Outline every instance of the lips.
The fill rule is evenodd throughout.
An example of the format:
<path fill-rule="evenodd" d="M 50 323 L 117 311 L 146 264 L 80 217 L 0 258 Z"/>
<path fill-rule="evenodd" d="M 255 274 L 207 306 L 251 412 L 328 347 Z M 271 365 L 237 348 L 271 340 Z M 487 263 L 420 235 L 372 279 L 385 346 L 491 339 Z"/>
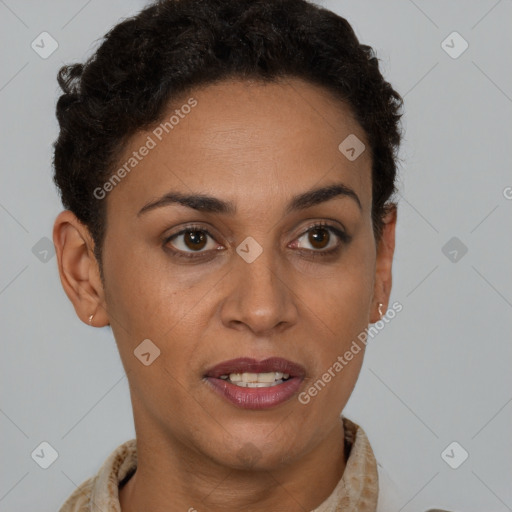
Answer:
<path fill-rule="evenodd" d="M 224 375 L 229 375 L 235 373 L 259 373 L 280 372 L 284 374 L 289 374 L 290 377 L 299 377 L 303 378 L 305 374 L 305 370 L 301 365 L 279 357 L 274 357 L 259 361 L 249 358 L 242 358 L 226 361 L 219 364 L 207 371 L 205 377 L 219 378 Z"/>
<path fill-rule="evenodd" d="M 304 367 L 298 364 L 282 358 L 274 357 L 259 361 L 248 358 L 235 359 L 223 362 L 209 369 L 204 376 L 205 380 L 210 384 L 210 388 L 235 406 L 246 409 L 265 409 L 279 405 L 287 401 L 299 390 L 306 373 Z"/>

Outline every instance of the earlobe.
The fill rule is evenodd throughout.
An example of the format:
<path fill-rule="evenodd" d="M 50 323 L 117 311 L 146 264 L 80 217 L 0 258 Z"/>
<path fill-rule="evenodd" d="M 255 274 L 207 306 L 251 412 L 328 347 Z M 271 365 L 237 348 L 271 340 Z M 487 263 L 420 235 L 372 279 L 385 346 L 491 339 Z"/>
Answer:
<path fill-rule="evenodd" d="M 373 296 L 375 301 L 371 315 L 370 322 L 375 324 L 380 318 L 378 304 L 382 304 L 381 311 L 386 312 L 388 308 L 389 299 L 392 286 L 392 267 L 395 245 L 395 235 L 397 215 L 397 208 L 393 203 L 390 207 L 384 218 L 384 224 L 381 238 L 377 247 L 375 283 Z"/>
<path fill-rule="evenodd" d="M 109 324 L 104 297 L 103 285 L 100 278 L 98 264 L 94 255 L 94 244 L 87 227 L 83 225 L 71 211 L 65 210 L 58 215 L 54 223 L 53 232 L 53 239 L 55 247 L 58 267 L 61 283 L 66 294 L 72 303 L 79 318 L 85 323 L 92 325 L 89 321 L 90 316 L 94 314 L 94 326 L 103 326 Z"/>

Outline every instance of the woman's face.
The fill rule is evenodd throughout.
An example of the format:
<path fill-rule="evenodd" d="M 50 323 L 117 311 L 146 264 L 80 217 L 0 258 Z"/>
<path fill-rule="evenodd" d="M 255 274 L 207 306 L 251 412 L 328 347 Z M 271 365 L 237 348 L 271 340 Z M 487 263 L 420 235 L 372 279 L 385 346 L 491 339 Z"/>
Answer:
<path fill-rule="evenodd" d="M 166 439 L 183 449 L 229 467 L 272 467 L 304 457 L 340 426 L 338 418 L 356 383 L 363 359 L 364 347 L 310 400 L 299 399 L 348 349 L 370 322 L 377 321 L 377 301 L 387 305 L 391 283 L 391 264 L 394 223 L 383 234 L 389 250 L 377 248 L 371 224 L 371 156 L 367 138 L 346 107 L 321 88 L 294 78 L 275 84 L 233 81 L 196 89 L 166 113 L 163 124 L 133 136 L 115 168 L 131 169 L 106 196 L 108 225 L 103 254 L 104 276 L 104 306 L 128 375 L 138 436 Z M 170 199 L 148 207 L 168 194 L 211 197 L 202 201 L 188 200 L 188 206 Z M 338 185 L 348 193 L 308 195 L 317 190 Z M 270 381 L 260 387 L 236 385 L 238 379 Z M 272 358 L 284 358 L 258 366 L 232 360 L 249 358 L 259 362 Z M 275 384 L 284 377 L 272 372 L 290 373 L 290 380 Z M 359 156 L 358 140 L 367 147 Z M 349 136 L 341 151 L 338 146 Z"/>

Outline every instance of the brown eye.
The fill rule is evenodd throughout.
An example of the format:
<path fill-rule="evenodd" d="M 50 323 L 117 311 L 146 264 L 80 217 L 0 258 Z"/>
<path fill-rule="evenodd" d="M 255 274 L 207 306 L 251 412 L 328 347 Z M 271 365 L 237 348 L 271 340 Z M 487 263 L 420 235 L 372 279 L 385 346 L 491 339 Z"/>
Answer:
<path fill-rule="evenodd" d="M 324 249 L 328 243 L 330 239 L 330 234 L 327 229 L 323 228 L 315 228 L 309 231 L 308 240 L 310 244 L 314 247 L 318 249 Z"/>
<path fill-rule="evenodd" d="M 207 239 L 207 235 L 203 232 L 198 230 L 190 230 L 185 232 L 184 241 L 185 245 L 189 248 L 193 250 L 198 250 L 203 249 L 206 244 Z"/>
<path fill-rule="evenodd" d="M 311 227 L 301 236 L 297 240 L 299 244 L 294 244 L 296 248 L 309 250 L 312 252 L 325 253 L 330 252 L 329 249 L 335 249 L 340 246 L 342 242 L 348 241 L 348 235 L 331 225 L 318 224 Z M 302 245 L 304 239 L 310 247 Z M 334 233 L 334 237 L 330 236 Z"/>
<path fill-rule="evenodd" d="M 218 247 L 209 231 L 199 226 L 198 227 L 190 226 L 171 236 L 165 240 L 165 245 L 170 245 L 175 255 L 192 256 L 196 253 L 199 255 L 208 252 L 208 249 L 214 249 Z M 210 247 L 207 246 L 210 241 Z"/>

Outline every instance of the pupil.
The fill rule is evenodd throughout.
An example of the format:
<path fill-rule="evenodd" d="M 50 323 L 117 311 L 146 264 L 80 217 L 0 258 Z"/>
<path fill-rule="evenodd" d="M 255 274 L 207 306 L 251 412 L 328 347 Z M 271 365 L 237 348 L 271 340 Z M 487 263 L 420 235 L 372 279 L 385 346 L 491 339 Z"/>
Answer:
<path fill-rule="evenodd" d="M 329 236 L 327 232 L 324 228 L 314 228 L 310 233 L 310 243 L 314 246 L 318 248 L 322 248 L 326 245 L 321 243 L 328 239 L 328 235 Z"/>
<path fill-rule="evenodd" d="M 203 232 L 199 231 L 188 231 L 189 235 L 187 238 L 187 246 L 191 242 L 190 248 L 199 249 L 203 248 L 204 244 L 206 238 Z"/>

